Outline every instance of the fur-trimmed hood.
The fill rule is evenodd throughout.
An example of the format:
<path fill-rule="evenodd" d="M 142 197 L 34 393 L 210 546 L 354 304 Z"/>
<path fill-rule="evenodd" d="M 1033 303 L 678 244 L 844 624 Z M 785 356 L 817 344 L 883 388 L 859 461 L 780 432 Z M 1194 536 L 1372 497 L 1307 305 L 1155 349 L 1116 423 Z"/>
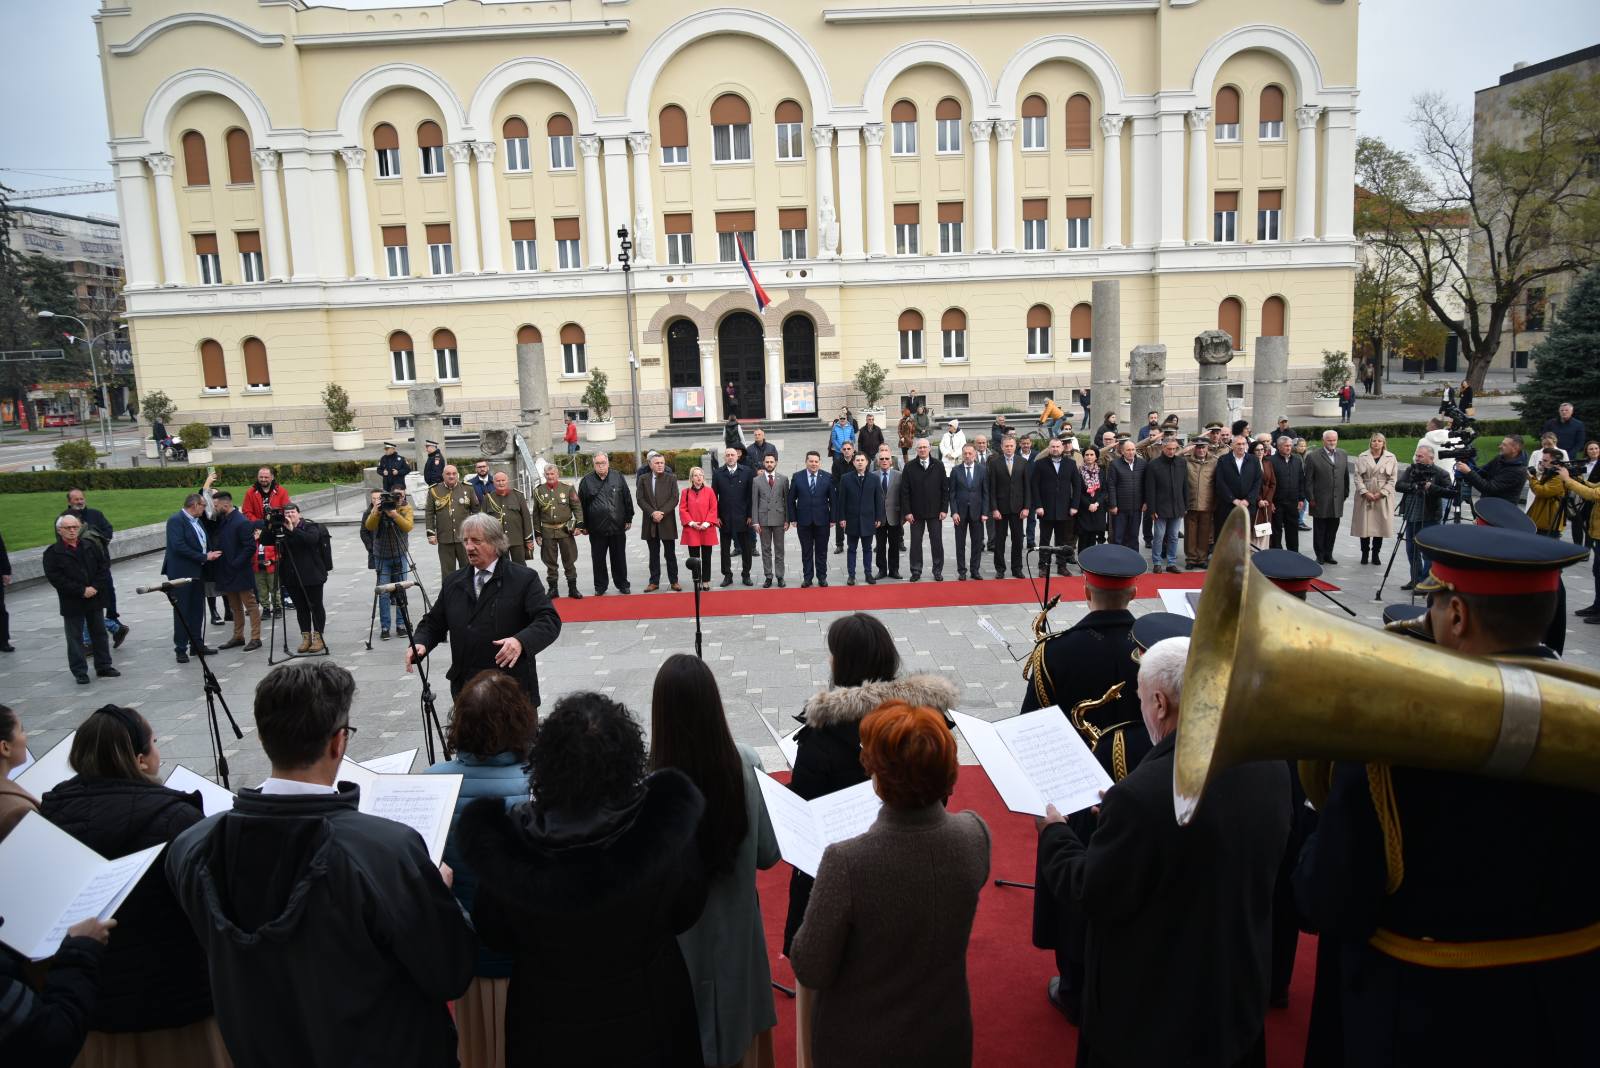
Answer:
<path fill-rule="evenodd" d="M 859 686 L 828 690 L 814 695 L 806 704 L 800 719 L 809 727 L 824 728 L 837 724 L 858 722 L 875 709 L 888 702 L 901 701 L 914 706 L 929 706 L 947 714 L 960 700 L 961 692 L 957 685 L 941 675 L 926 673 L 909 675 L 894 680 L 869 682 Z"/>

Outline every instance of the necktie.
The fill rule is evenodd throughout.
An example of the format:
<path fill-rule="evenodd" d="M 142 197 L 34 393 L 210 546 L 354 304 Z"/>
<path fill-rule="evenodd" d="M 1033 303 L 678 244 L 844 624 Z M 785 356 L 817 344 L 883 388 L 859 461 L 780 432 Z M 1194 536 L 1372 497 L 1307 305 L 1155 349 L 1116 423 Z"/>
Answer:
<path fill-rule="evenodd" d="M 811 473 L 809 480 L 809 489 L 814 492 L 816 483 L 816 477 L 815 473 Z"/>
<path fill-rule="evenodd" d="M 773 475 L 769 474 L 768 478 L 769 488 L 775 488 L 775 478 Z"/>
<path fill-rule="evenodd" d="M 883 487 L 886 494 L 888 489 L 888 472 L 884 471 L 881 476 Z"/>
<path fill-rule="evenodd" d="M 475 575 L 475 579 L 474 596 L 475 600 L 481 597 L 481 592 L 484 585 L 490 576 L 491 572 L 479 568 Z"/>
<path fill-rule="evenodd" d="M 971 482 L 973 475 L 973 469 L 971 465 L 966 465 L 965 470 L 967 481 Z"/>

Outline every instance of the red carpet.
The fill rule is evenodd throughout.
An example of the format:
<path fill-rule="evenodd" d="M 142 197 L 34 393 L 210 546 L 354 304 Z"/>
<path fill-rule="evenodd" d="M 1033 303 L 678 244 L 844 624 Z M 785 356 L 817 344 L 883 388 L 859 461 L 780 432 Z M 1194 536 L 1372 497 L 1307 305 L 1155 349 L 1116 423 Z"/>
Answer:
<path fill-rule="evenodd" d="M 981 894 L 969 948 L 968 963 L 975 1032 L 974 1065 L 978 1068 L 1032 1068 L 1036 1066 L 1070 1066 L 1075 1062 L 1077 1031 L 1049 1005 L 1044 988 L 1055 971 L 1052 953 L 1034 948 L 1030 942 L 1032 891 L 993 886 L 996 877 L 1032 882 L 1036 835 L 1031 817 L 1009 813 L 979 766 L 963 766 L 950 809 L 975 809 L 988 824 L 992 840 L 990 883 Z M 1303 1060 L 1315 964 L 1316 940 L 1302 935 L 1288 1010 L 1270 1010 L 1267 1017 L 1268 1063 L 1274 1068 L 1298 1068 Z M 781 861 L 773 870 L 757 874 L 774 980 L 792 988 L 795 981 L 787 960 L 780 955 L 791 868 Z M 777 1064 L 782 1068 L 794 1065 L 794 1001 L 775 990 L 779 1021 L 776 1037 Z"/>

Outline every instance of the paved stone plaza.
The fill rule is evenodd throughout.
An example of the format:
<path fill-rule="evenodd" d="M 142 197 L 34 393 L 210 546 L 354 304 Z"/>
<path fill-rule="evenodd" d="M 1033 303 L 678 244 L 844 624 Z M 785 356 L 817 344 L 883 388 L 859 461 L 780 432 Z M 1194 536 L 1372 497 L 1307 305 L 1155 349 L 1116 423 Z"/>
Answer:
<path fill-rule="evenodd" d="M 213 774 L 199 663 L 175 664 L 172 651 L 170 609 L 161 595 L 135 596 L 133 587 L 158 580 L 159 554 L 117 564 L 115 573 L 122 616 L 135 629 L 115 659 L 124 676 L 77 687 L 67 669 L 55 594 L 46 584 L 8 593 L 15 654 L 0 657 L 0 695 L 24 715 L 35 756 L 47 750 L 94 708 L 109 701 L 136 706 L 153 723 L 166 767 L 181 762 L 201 774 Z M 829 672 L 823 637 L 833 613 L 716 617 L 704 621 L 705 655 L 716 669 L 734 738 L 759 749 L 769 768 L 783 768 L 784 760 L 758 716 L 788 732 L 808 695 L 826 686 Z M 374 642 L 371 652 L 364 649 L 374 584 L 354 525 L 333 526 L 336 566 L 327 587 L 328 640 L 334 659 L 353 671 L 360 685 L 352 720 L 359 729 L 351 753 L 360 760 L 422 745 L 418 679 L 402 670 L 403 641 Z M 907 670 L 943 672 L 961 685 L 967 697 L 961 710 L 991 720 L 1016 713 L 1023 691 L 1021 665 L 978 624 L 986 616 L 1005 635 L 1017 657 L 1027 654 L 1036 604 L 888 611 L 882 615 L 899 642 Z M 567 624 L 555 646 L 538 656 L 546 706 L 559 694 L 593 686 L 626 702 L 648 726 L 650 690 L 657 665 L 672 652 L 693 652 L 693 619 Z M 267 772 L 267 761 L 253 733 L 251 706 L 254 685 L 268 668 L 265 649 L 246 655 L 234 649 L 215 657 L 212 664 L 245 737 L 236 741 L 223 730 L 235 786 L 256 784 Z M 1381 604 L 1372 598 L 1383 569 L 1359 566 L 1359 545 L 1345 531 L 1329 579 L 1345 589 L 1336 596 L 1376 627 Z M 1572 617 L 1566 657 L 1580 664 L 1596 664 L 1600 633 Z M 1569 606 L 1575 610 L 1593 601 L 1593 581 L 1587 565 L 1566 571 Z M 437 555 L 418 533 L 412 549 L 430 590 L 438 589 Z M 448 715 L 447 646 L 434 655 L 441 718 Z M 636 592 L 648 573 L 643 543 L 632 540 L 628 566 Z M 1062 605 L 1051 614 L 1056 628 L 1068 626 L 1084 613 L 1082 604 Z M 1384 600 L 1398 601 L 1406 567 L 1400 553 Z M 580 589 L 591 595 L 587 549 L 580 552 Z M 788 565 L 791 583 L 798 584 L 798 554 L 792 536 Z M 1136 600 L 1135 614 L 1160 610 L 1159 600 Z M 830 557 L 830 573 L 842 582 L 844 557 Z M 1349 684 L 1360 676 L 1354 662 L 1334 684 Z M 1310 602 L 1318 611 L 1339 612 L 1315 594 Z M 947 527 L 946 554 L 953 559 L 953 539 Z M 207 629 L 212 644 L 228 637 Z"/>

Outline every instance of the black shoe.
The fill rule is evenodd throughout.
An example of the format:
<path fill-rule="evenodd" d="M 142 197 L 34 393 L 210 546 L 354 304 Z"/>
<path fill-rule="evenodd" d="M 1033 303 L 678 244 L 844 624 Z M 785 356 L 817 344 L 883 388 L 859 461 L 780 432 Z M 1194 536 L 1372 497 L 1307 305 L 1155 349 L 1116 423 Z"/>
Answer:
<path fill-rule="evenodd" d="M 15 652 L 15 648 L 9 642 L 0 643 L 0 652 L 7 653 Z"/>
<path fill-rule="evenodd" d="M 388 641 L 391 637 L 391 633 L 389 629 L 382 629 L 380 633 L 380 641 Z"/>
<path fill-rule="evenodd" d="M 109 678 L 120 677 L 122 673 L 117 669 L 112 667 L 96 670 L 96 675 L 100 677 Z"/>
<path fill-rule="evenodd" d="M 176 662 L 180 664 L 184 664 L 189 662 L 189 657 L 185 651 L 177 651 L 175 655 Z"/>
<path fill-rule="evenodd" d="M 131 630 L 130 626 L 119 621 L 119 627 L 117 632 L 113 637 L 113 649 L 119 649 L 126 639 Z"/>
<path fill-rule="evenodd" d="M 827 588 L 829 584 L 826 579 L 818 579 L 817 585 L 821 588 Z"/>
<path fill-rule="evenodd" d="M 575 583 L 569 581 L 568 586 L 568 597 L 573 600 L 582 599 L 584 595 L 578 592 Z"/>
<path fill-rule="evenodd" d="M 847 578 L 847 586 L 852 586 L 852 587 L 856 585 L 856 578 L 852 575 Z"/>
<path fill-rule="evenodd" d="M 878 580 L 869 573 L 868 573 L 865 579 L 867 585 L 875 585 Z"/>
<path fill-rule="evenodd" d="M 74 675 L 76 683 L 80 685 L 89 685 L 91 681 L 90 677 L 86 674 Z"/>
<path fill-rule="evenodd" d="M 211 626 L 218 627 L 222 626 L 224 620 L 214 614 L 209 617 L 209 622 Z"/>
<path fill-rule="evenodd" d="M 1408 582 L 1401 587 L 1401 591 L 1413 591 L 1416 587 L 1416 582 Z"/>
<path fill-rule="evenodd" d="M 243 637 L 235 637 L 223 643 L 218 646 L 219 651 L 224 650 L 241 647 L 245 644 Z M 388 631 L 384 630 L 382 635 L 384 639 L 388 639 Z"/>
<path fill-rule="evenodd" d="M 1322 562 L 1326 566 L 1338 566 L 1338 561 L 1332 557 L 1328 557 Z"/>
<path fill-rule="evenodd" d="M 896 570 L 891 570 L 888 575 L 889 578 L 896 580 L 900 580 L 903 576 Z"/>
<path fill-rule="evenodd" d="M 1600 615 L 1600 603 L 1597 603 L 1575 611 L 1574 614 L 1580 617 L 1588 617 Z"/>
<path fill-rule="evenodd" d="M 786 582 L 783 577 L 778 577 L 776 581 L 779 588 L 786 588 Z"/>
<path fill-rule="evenodd" d="M 1078 1026 L 1079 1017 L 1073 1006 L 1069 1005 L 1066 999 L 1062 996 L 1060 988 L 1060 976 L 1055 976 L 1050 979 L 1047 986 L 1047 995 L 1051 1005 L 1065 1017 L 1073 1026 Z"/>
<path fill-rule="evenodd" d="M 191 646 L 191 651 L 197 655 L 216 655 L 219 651 L 215 648 L 203 644 L 199 646 Z"/>
<path fill-rule="evenodd" d="M 731 574 L 724 576 L 720 586 L 723 588 L 733 585 L 734 580 Z"/>
<path fill-rule="evenodd" d="M 968 581 L 968 576 L 967 572 L 963 571 L 958 571 L 957 580 L 960 581 Z"/>
<path fill-rule="evenodd" d="M 631 586 L 619 586 L 617 591 L 623 595 L 627 595 L 631 594 Z"/>
<path fill-rule="evenodd" d="M 748 587 L 753 587 L 753 582 L 751 576 L 748 574 L 743 574 L 741 581 L 743 586 Z"/>
<path fill-rule="evenodd" d="M 971 573 L 971 579 L 974 581 L 982 580 L 984 577 L 979 569 L 974 569 Z"/>
<path fill-rule="evenodd" d="M 941 572 L 936 571 L 933 575 L 933 581 L 938 582 L 943 582 L 943 577 Z"/>
<path fill-rule="evenodd" d="M 247 652 L 255 651 L 261 648 L 262 644 L 259 639 L 252 639 L 243 646 L 242 651 Z"/>
<path fill-rule="evenodd" d="M 1583 622 L 1586 624 L 1595 624 L 1600 625 L 1600 616 L 1583 617 Z"/>
<path fill-rule="evenodd" d="M 833 551 L 833 555 L 842 555 L 844 551 L 842 546 L 836 545 Z"/>
<path fill-rule="evenodd" d="M 876 572 L 876 579 L 883 579 L 888 577 L 888 573 L 882 568 L 878 568 Z"/>
<path fill-rule="evenodd" d="M 813 584 L 812 580 L 808 579 L 803 580 L 801 589 L 810 588 Z"/>
<path fill-rule="evenodd" d="M 766 589 L 770 589 L 773 584 L 773 579 L 769 576 L 764 579 L 763 588 Z"/>

